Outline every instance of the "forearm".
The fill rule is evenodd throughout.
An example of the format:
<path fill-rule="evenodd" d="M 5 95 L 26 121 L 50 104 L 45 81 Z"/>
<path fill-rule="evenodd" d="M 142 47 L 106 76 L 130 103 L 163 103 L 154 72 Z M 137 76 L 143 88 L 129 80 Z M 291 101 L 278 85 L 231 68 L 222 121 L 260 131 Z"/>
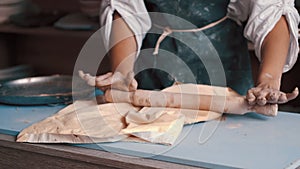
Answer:
<path fill-rule="evenodd" d="M 278 89 L 279 89 L 280 85 L 280 82 L 283 70 L 284 65 L 286 61 L 289 49 L 290 39 L 290 34 L 288 25 L 286 20 L 284 16 L 282 16 L 271 32 L 267 35 L 263 43 L 261 53 L 262 57 L 261 62 L 259 73 L 257 81 L 258 84 L 262 83 L 267 80 L 272 80 L 274 84 L 270 84 L 271 86 L 269 87 L 274 87 Z"/>
<path fill-rule="evenodd" d="M 246 98 L 249 104 L 252 105 L 257 104 L 261 105 L 265 105 L 268 103 L 276 104 L 281 103 L 285 103 L 297 97 L 299 92 L 297 88 L 291 93 L 285 93 L 280 91 L 281 76 L 283 72 L 283 68 L 286 62 L 287 57 L 290 45 L 290 33 L 288 24 L 285 17 L 282 16 L 271 32 L 267 35 L 263 42 L 261 53 L 261 63 L 256 86 L 248 91 Z"/>
<path fill-rule="evenodd" d="M 126 75 L 130 72 L 133 71 L 134 64 L 137 48 L 137 43 L 134 34 L 124 20 L 116 11 L 114 14 L 114 21 L 112 25 L 111 35 L 110 40 L 110 46 L 112 47 L 110 51 L 110 63 L 111 71 L 113 72 L 117 71 L 123 73 L 121 74 Z"/>

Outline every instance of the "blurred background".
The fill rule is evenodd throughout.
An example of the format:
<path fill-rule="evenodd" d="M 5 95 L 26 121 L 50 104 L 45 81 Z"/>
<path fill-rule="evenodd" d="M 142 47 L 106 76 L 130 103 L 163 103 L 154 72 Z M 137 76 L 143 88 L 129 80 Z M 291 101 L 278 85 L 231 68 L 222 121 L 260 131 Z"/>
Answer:
<path fill-rule="evenodd" d="M 1 70 L 11 68 L 20 65 L 27 65 L 17 69 L 23 71 L 24 76 L 39 75 L 65 74 L 70 75 L 73 73 L 73 68 L 78 55 L 82 47 L 86 41 L 99 27 L 99 5 L 101 0 L 0 0 L 0 74 L 0 78 L 5 76 L 6 72 L 1 74 Z M 296 86 L 300 87 L 300 80 L 299 76 L 300 70 L 300 62 L 299 58 L 294 68 L 283 76 L 282 83 L 282 91 L 292 91 Z M 285 105 L 280 106 L 281 110 L 300 112 L 300 96 L 297 99 Z M 252 59 L 253 67 L 257 67 L 258 63 L 254 55 L 253 50 L 250 46 L 249 50 Z M 300 11 L 300 0 L 296 0 L 296 8 Z M 26 70 L 28 73 L 24 73 Z"/>
<path fill-rule="evenodd" d="M 0 0 L 0 69 L 9 67 L 14 65 L 27 64 L 31 65 L 38 74 L 72 74 L 74 64 L 79 52 L 87 39 L 99 28 L 99 8 L 100 0 L 14 0 Z"/>

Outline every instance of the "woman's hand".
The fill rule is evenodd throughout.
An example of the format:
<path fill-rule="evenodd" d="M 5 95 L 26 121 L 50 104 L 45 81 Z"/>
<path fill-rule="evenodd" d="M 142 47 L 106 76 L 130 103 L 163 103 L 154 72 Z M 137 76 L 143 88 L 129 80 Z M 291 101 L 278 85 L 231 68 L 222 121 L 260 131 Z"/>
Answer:
<path fill-rule="evenodd" d="M 291 93 L 285 93 L 280 91 L 280 78 L 274 78 L 269 74 L 265 74 L 258 79 L 258 83 L 257 86 L 249 90 L 248 91 L 246 98 L 249 104 L 252 105 L 265 105 L 269 103 L 274 104 L 282 104 L 294 99 L 298 96 L 299 93 L 298 88 L 294 88 L 296 89 Z"/>
<path fill-rule="evenodd" d="M 97 87 L 98 88 L 103 91 L 107 90 L 108 89 L 116 89 L 126 91 L 135 91 L 137 88 L 137 83 L 135 79 L 134 78 L 134 74 L 133 72 L 129 72 L 125 77 L 122 73 L 118 72 L 113 73 L 111 72 L 107 73 L 103 75 L 97 76 L 92 76 L 89 74 L 82 71 L 79 71 L 79 75 L 82 79 L 86 81 L 88 85 Z"/>
<path fill-rule="evenodd" d="M 282 16 L 271 31 L 266 36 L 262 45 L 261 54 L 261 63 L 257 81 L 256 86 L 248 91 L 246 98 L 250 105 L 263 105 L 270 104 L 280 104 L 285 103 L 296 98 L 299 92 L 297 87 L 292 93 L 285 93 L 280 91 L 280 84 L 284 66 L 286 62 L 289 50 L 290 44 L 290 35 L 289 26 L 286 20 L 285 16 Z"/>

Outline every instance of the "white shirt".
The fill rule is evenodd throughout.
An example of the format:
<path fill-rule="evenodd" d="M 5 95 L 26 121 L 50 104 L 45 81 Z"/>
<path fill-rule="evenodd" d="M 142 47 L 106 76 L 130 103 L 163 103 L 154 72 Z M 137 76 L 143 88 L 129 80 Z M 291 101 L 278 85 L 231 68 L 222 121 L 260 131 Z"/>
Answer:
<path fill-rule="evenodd" d="M 298 26 L 300 19 L 298 12 L 294 6 L 294 0 L 230 0 L 230 4 L 228 6 L 228 17 L 234 20 L 239 24 L 244 21 L 248 20 L 244 30 L 244 36 L 250 41 L 254 43 L 256 55 L 261 62 L 261 47 L 265 38 L 279 20 L 282 15 L 285 16 L 289 26 L 290 32 L 290 46 L 288 56 L 283 71 L 285 72 L 291 69 L 297 60 L 299 50 L 298 39 Z M 118 11 L 135 35 L 135 36 L 138 47 L 137 57 L 139 54 L 143 39 L 148 30 L 151 28 L 151 21 L 143 0 L 104 0 L 101 2 L 100 19 L 100 24 L 103 28 L 105 48 L 109 49 L 109 42 L 111 30 L 111 26 L 114 11 Z"/>

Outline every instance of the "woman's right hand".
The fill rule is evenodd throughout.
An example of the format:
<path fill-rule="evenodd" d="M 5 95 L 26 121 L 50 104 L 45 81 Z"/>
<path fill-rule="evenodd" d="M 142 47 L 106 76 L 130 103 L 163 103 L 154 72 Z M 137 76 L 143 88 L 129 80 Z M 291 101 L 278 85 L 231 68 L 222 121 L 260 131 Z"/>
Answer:
<path fill-rule="evenodd" d="M 108 89 L 115 89 L 125 91 L 135 91 L 137 88 L 137 82 L 134 78 L 134 72 L 129 72 L 126 76 L 119 72 L 114 72 L 116 73 L 109 72 L 103 75 L 97 76 L 91 76 L 91 75 L 80 70 L 79 72 L 79 76 L 84 80 L 86 81 L 88 85 L 97 87 L 98 88 L 103 91 L 105 91 Z"/>

